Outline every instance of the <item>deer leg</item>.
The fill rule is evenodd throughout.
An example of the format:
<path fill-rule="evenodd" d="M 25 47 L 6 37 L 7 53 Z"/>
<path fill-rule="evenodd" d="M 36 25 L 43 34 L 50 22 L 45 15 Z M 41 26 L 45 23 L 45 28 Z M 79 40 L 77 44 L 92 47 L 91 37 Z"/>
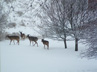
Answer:
<path fill-rule="evenodd" d="M 36 43 L 38 48 L 38 44 L 35 40 L 35 42 L 34 46 Z"/>
<path fill-rule="evenodd" d="M 35 45 L 36 44 L 32 45 L 35 46 Z"/>
<path fill-rule="evenodd" d="M 23 39 L 25 39 L 25 35 L 24 34 Z"/>
<path fill-rule="evenodd" d="M 33 42 L 32 40 L 32 44 L 33 46 Z"/>
<path fill-rule="evenodd" d="M 45 43 L 44 45 L 44 50 L 45 48 Z"/>
<path fill-rule="evenodd" d="M 24 39 L 24 36 L 21 37 Z"/>
<path fill-rule="evenodd" d="M 10 44 L 8 45 L 11 45 L 12 40 L 10 40 Z"/>
<path fill-rule="evenodd" d="M 36 42 L 37 43 L 37 47 L 38 47 L 38 43 Z"/>
<path fill-rule="evenodd" d="M 14 39 L 13 41 L 14 45 L 15 45 Z"/>
<path fill-rule="evenodd" d="M 19 40 L 17 40 L 18 46 L 19 44 Z"/>
<path fill-rule="evenodd" d="M 49 50 L 49 45 L 47 45 L 47 49 Z"/>
<path fill-rule="evenodd" d="M 30 40 L 30 44 L 31 46 L 31 42 Z"/>
<path fill-rule="evenodd" d="M 33 44 L 34 47 L 36 43 L 35 41 L 35 44 Z"/>
<path fill-rule="evenodd" d="M 23 37 L 23 41 L 25 39 L 24 35 Z"/>

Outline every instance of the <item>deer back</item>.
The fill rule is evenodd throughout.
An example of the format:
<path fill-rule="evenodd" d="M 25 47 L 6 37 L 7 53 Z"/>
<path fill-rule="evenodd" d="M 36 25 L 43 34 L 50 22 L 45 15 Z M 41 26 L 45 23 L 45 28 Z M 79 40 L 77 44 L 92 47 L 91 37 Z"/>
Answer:
<path fill-rule="evenodd" d="M 48 45 L 49 43 L 50 42 L 43 39 L 42 40 L 43 44 L 44 44 Z"/>
<path fill-rule="evenodd" d="M 7 37 L 11 40 L 19 40 L 19 36 L 11 36 L 7 35 L 6 37 Z"/>
<path fill-rule="evenodd" d="M 27 35 L 27 37 L 28 37 L 30 41 L 37 41 L 39 39 L 36 37 Z"/>

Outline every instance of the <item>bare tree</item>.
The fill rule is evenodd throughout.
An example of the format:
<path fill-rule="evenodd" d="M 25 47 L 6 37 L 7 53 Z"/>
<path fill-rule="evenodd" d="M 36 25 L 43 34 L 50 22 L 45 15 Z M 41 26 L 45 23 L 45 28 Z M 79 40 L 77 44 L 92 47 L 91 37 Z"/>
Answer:
<path fill-rule="evenodd" d="M 85 18 L 84 18 L 86 13 L 87 7 L 87 1 L 85 0 L 79 1 L 81 0 L 73 0 L 69 3 L 68 4 L 68 16 L 67 17 L 71 27 L 71 32 L 70 30 L 71 35 L 75 40 L 75 51 L 78 51 L 78 42 L 82 37 L 81 38 L 82 33 L 82 29 L 80 28 L 82 28 L 84 24 Z"/>
<path fill-rule="evenodd" d="M 89 48 L 85 51 L 84 51 L 82 55 L 85 57 L 92 58 L 97 58 L 97 10 L 93 11 L 88 11 L 87 20 L 88 20 L 85 24 L 84 29 L 83 27 L 84 31 L 83 33 L 84 35 L 83 36 L 85 37 L 86 43 L 87 44 Z"/>
<path fill-rule="evenodd" d="M 59 0 L 61 1 L 57 0 L 55 0 L 51 1 L 53 0 L 49 0 L 47 1 L 44 3 L 43 3 L 41 7 L 42 7 L 42 9 L 45 14 L 45 16 L 41 16 L 41 18 L 43 22 L 43 25 L 45 23 L 44 27 L 45 25 L 44 29 L 46 32 L 47 34 L 48 32 L 47 36 L 52 37 L 58 39 L 60 39 L 64 41 L 65 48 L 67 48 L 66 37 L 67 39 L 68 28 L 68 24 L 66 20 L 67 20 L 67 17 L 65 16 L 67 16 L 65 11 L 66 9 L 66 4 L 67 6 L 66 1 L 67 0 Z"/>
<path fill-rule="evenodd" d="M 59 0 L 61 1 L 57 0 L 52 0 L 54 1 L 48 0 L 50 1 L 46 1 L 43 5 L 42 8 L 45 14 L 46 14 L 45 16 L 45 20 L 44 17 L 41 17 L 41 18 L 46 25 L 47 26 L 46 29 L 48 29 L 48 30 L 49 31 L 48 32 L 52 34 L 48 34 L 55 37 L 57 37 L 59 39 L 61 38 L 64 42 L 65 48 L 67 48 L 66 40 L 67 36 L 72 36 L 75 40 L 75 51 L 78 51 L 78 41 L 80 40 L 81 34 L 81 29 L 82 31 L 81 27 L 83 26 L 84 22 L 84 18 L 86 13 L 85 11 L 87 8 L 87 0 L 81 0 L 83 1 L 77 0 Z M 44 31 L 48 31 L 47 30 L 46 30 Z"/>

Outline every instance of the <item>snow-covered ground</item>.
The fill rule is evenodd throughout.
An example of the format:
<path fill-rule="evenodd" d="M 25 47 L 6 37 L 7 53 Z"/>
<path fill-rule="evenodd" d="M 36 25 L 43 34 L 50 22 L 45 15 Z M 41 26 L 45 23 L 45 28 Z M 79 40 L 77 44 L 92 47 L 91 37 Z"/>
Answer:
<path fill-rule="evenodd" d="M 43 48 L 43 45 L 40 38 L 38 41 L 39 47 L 30 45 L 29 40 L 27 39 L 25 40 L 20 40 L 20 45 L 15 44 L 14 46 L 13 42 L 10 46 L 9 44 L 9 40 L 7 40 L 0 42 L 1 52 L 1 72 L 97 72 L 97 60 L 93 59 L 87 60 L 89 59 L 83 58 L 81 58 L 80 55 L 81 51 L 86 49 L 84 45 L 80 43 L 79 46 L 79 51 L 77 52 L 74 51 L 74 41 L 70 41 L 66 42 L 68 43 L 68 48 L 66 49 L 64 49 L 64 45 L 62 41 L 58 41 L 49 39 L 47 39 L 50 43 L 50 49 L 48 50 Z"/>
<path fill-rule="evenodd" d="M 16 44 L 14 46 L 13 41 L 11 45 L 9 45 L 10 40 L 5 40 L 0 42 L 1 54 L 1 72 L 97 72 L 97 60 L 93 59 L 88 60 L 87 58 L 81 58 L 80 55 L 81 51 L 84 51 L 86 48 L 86 46 L 80 43 L 79 44 L 79 51 L 77 52 L 74 51 L 74 41 L 67 41 L 68 47 L 67 49 L 64 49 L 64 43 L 62 41 L 58 41 L 50 39 L 45 39 L 48 40 L 50 44 L 48 45 L 50 46 L 49 50 L 42 48 L 44 47 L 41 41 L 41 39 L 38 40 L 38 45 L 39 45 L 38 47 L 36 46 L 31 45 L 30 47 L 30 43 L 28 39 L 24 39 L 26 40 L 20 40 L 20 44 L 18 44 L 20 45 Z M 9 32 L 8 33 L 18 32 L 18 34 L 20 30 L 21 31 L 27 35 L 28 34 L 38 36 L 40 35 L 36 32 L 31 29 L 33 28 L 25 27 L 15 27 L 17 28 L 7 29 L 5 30 Z"/>

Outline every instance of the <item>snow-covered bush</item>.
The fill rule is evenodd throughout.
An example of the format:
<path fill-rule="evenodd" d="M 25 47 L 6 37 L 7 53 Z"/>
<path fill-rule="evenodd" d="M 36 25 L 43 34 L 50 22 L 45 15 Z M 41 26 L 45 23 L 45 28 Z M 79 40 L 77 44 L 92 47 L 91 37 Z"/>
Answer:
<path fill-rule="evenodd" d="M 12 28 L 16 27 L 16 23 L 9 23 L 7 26 L 7 27 Z"/>
<path fill-rule="evenodd" d="M 3 40 L 4 38 L 4 29 L 6 25 L 7 19 L 7 17 L 5 13 L 3 13 L 3 9 L 2 2 L 0 2 L 0 40 Z"/>

